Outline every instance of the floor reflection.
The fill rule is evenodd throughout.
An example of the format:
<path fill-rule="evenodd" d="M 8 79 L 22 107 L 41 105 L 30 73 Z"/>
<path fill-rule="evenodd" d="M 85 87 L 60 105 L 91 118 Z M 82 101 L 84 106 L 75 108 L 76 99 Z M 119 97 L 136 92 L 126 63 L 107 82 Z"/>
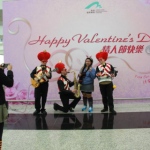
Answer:
<path fill-rule="evenodd" d="M 93 122 L 93 113 L 86 113 L 84 114 L 83 115 L 83 120 L 82 129 L 94 129 Z"/>
<path fill-rule="evenodd" d="M 113 129 L 114 119 L 114 115 L 110 113 L 103 113 L 102 127 L 101 129 Z"/>
<path fill-rule="evenodd" d="M 46 116 L 39 115 L 35 117 L 31 114 L 10 114 L 9 118 L 6 124 L 5 125 L 5 129 L 24 130 L 36 130 L 34 129 L 41 130 L 83 130 L 104 129 L 119 129 L 146 128 L 150 128 L 150 112 L 138 112 L 130 113 L 132 112 L 128 113 L 119 113 L 116 115 L 114 115 L 110 113 L 92 113 L 64 114 L 49 114 Z"/>
<path fill-rule="evenodd" d="M 45 118 L 47 117 L 43 115 L 41 115 L 40 114 L 36 116 L 35 119 L 36 129 L 39 130 L 44 129 L 42 130 L 47 130 L 48 128 L 48 126 Z"/>

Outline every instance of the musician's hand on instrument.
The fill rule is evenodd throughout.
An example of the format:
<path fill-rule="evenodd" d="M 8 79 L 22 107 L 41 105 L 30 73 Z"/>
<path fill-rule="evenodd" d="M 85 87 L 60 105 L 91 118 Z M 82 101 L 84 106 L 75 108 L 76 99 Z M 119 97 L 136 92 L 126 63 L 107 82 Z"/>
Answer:
<path fill-rule="evenodd" d="M 78 91 L 75 89 L 71 91 L 74 93 L 76 93 Z"/>
<path fill-rule="evenodd" d="M 38 78 L 34 78 L 34 79 L 37 83 L 39 80 Z"/>
<path fill-rule="evenodd" d="M 100 72 L 96 74 L 97 77 L 101 77 L 102 76 L 101 72 Z"/>
<path fill-rule="evenodd" d="M 111 74 L 111 77 L 115 77 L 115 75 L 113 74 Z"/>
<path fill-rule="evenodd" d="M 46 76 L 48 76 L 49 78 L 50 74 L 49 71 L 48 73 L 47 71 Z"/>
<path fill-rule="evenodd" d="M 78 74 L 78 75 L 80 78 L 82 74 Z"/>

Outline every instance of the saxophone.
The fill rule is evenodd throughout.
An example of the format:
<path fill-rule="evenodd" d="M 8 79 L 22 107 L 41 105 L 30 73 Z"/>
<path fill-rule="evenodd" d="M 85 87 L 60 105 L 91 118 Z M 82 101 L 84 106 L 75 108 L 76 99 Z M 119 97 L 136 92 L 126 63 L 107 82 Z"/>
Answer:
<path fill-rule="evenodd" d="M 75 71 L 71 71 L 71 73 L 74 73 L 74 89 L 78 91 L 75 93 L 75 97 L 78 98 L 80 97 L 80 86 L 81 86 L 78 82 L 76 76 L 76 72 Z"/>

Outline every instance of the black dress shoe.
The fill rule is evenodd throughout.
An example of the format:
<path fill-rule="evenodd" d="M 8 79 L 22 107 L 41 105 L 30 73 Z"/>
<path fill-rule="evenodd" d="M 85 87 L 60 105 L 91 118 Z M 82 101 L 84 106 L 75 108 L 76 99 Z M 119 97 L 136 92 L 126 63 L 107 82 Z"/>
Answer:
<path fill-rule="evenodd" d="M 46 116 L 47 114 L 47 113 L 45 109 L 41 109 L 41 114 Z"/>
<path fill-rule="evenodd" d="M 38 115 L 40 112 L 40 110 L 35 110 L 33 113 L 34 116 Z"/>
<path fill-rule="evenodd" d="M 114 109 L 110 109 L 110 113 L 114 114 L 115 116 L 117 113 Z"/>
<path fill-rule="evenodd" d="M 74 112 L 73 108 L 71 106 L 69 109 L 70 112 Z"/>
<path fill-rule="evenodd" d="M 58 104 L 54 103 L 53 107 L 55 111 L 59 110 L 57 109 L 57 105 Z"/>
<path fill-rule="evenodd" d="M 108 111 L 108 108 L 105 108 L 101 110 L 101 112 L 105 112 Z"/>

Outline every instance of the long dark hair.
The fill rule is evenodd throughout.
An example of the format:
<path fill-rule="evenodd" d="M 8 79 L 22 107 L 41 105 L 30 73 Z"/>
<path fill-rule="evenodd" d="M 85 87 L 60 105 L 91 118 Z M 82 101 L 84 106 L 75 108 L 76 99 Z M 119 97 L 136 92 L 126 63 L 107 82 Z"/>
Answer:
<path fill-rule="evenodd" d="M 86 68 L 86 62 L 87 58 L 89 61 L 90 59 L 91 65 L 89 65 L 86 71 L 87 72 L 89 70 L 93 63 L 93 59 L 91 57 L 87 57 L 85 60 L 84 66 L 82 67 L 81 74 L 83 73 L 85 68 Z"/>

